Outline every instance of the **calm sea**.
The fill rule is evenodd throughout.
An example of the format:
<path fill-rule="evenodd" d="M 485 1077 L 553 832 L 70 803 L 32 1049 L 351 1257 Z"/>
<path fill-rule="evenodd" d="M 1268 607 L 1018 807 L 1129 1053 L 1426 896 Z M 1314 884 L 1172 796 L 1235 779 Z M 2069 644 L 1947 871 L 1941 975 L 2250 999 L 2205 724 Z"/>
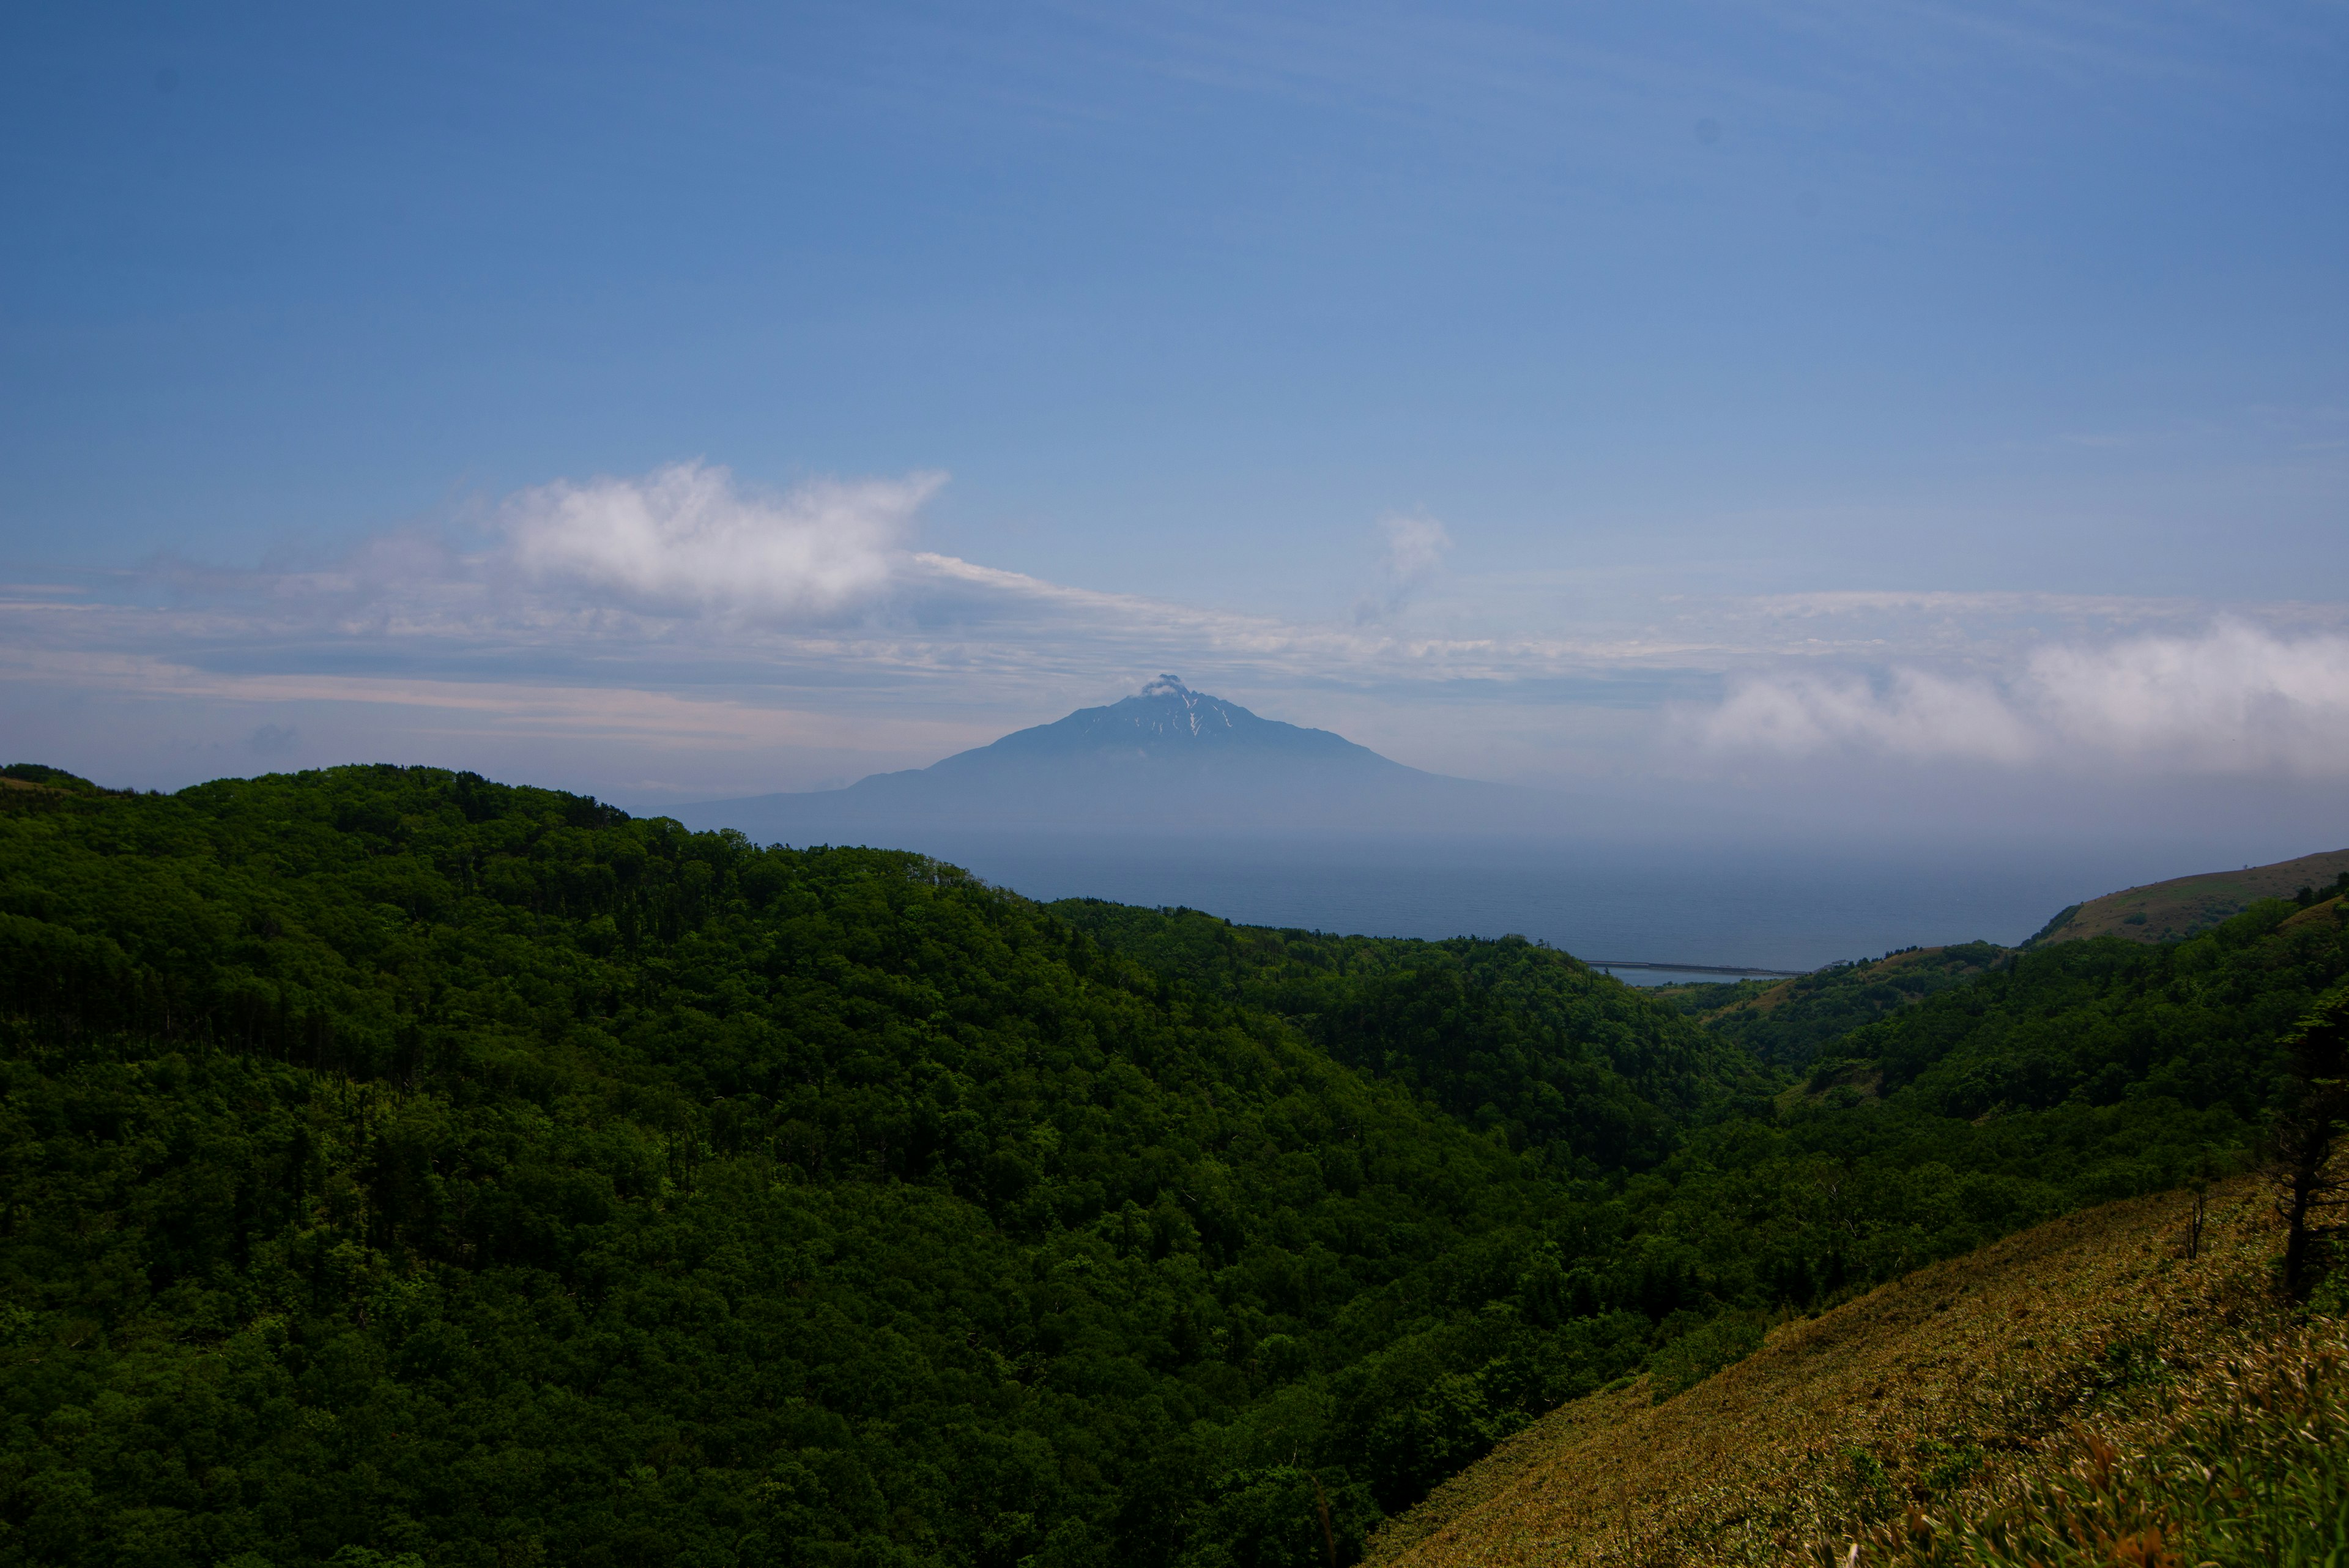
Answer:
<path fill-rule="evenodd" d="M 1165 842 L 960 833 L 915 846 L 965 867 L 993 883 L 1043 900 L 1084 895 L 1145 906 L 1187 906 L 1240 922 L 1362 934 L 1435 938 L 1515 933 L 1547 941 L 1585 959 L 1802 970 L 1908 946 L 1982 940 L 2014 945 L 2066 905 L 2147 881 L 2216 868 L 2152 846 L 1898 847 L 1879 849 L 1587 845 L 1412 844 L 1355 840 Z M 1627 971 L 1621 978 L 1648 984 L 1691 976 Z"/>

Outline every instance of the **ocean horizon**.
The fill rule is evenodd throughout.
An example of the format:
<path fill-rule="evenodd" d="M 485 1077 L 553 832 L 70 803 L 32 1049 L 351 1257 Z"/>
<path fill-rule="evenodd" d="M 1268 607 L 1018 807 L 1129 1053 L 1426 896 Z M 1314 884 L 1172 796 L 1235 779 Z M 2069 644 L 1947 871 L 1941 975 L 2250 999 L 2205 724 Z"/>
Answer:
<path fill-rule="evenodd" d="M 1803 971 L 1902 948 L 1983 940 L 2016 946 L 2068 905 L 2150 881 L 2222 867 L 2172 846 L 1772 846 L 1429 841 L 1329 837 L 1173 838 L 942 830 L 907 836 L 906 846 L 962 867 L 990 883 L 1038 900 L 1088 897 L 1147 907 L 1187 907 L 1238 923 L 1387 937 L 1521 936 L 1564 950 L 1587 961 Z M 1728 977 L 1668 968 L 1620 973 L 1640 985 Z"/>

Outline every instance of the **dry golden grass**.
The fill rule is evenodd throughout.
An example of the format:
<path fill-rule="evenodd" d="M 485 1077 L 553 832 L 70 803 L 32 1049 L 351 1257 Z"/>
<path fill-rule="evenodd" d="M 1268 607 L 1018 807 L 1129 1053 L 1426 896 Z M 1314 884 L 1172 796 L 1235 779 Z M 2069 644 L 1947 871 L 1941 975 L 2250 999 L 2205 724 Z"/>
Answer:
<path fill-rule="evenodd" d="M 1870 1568 L 2335 1568 L 2349 1562 L 2349 1324 L 2329 1312 L 2275 1325 L 2279 1332 L 2239 1335 L 2195 1370 L 2189 1397 L 2141 1400 L 2117 1442 L 2083 1423 L 2055 1455 L 2019 1474 L 1996 1495 L 1964 1498 L 1965 1508 L 1935 1513 L 1913 1502 L 1864 1541 L 1857 1560 Z"/>
<path fill-rule="evenodd" d="M 2072 1452 L 2082 1420 L 2123 1444 L 2197 1402 L 2199 1379 L 2222 1379 L 2229 1348 L 2272 1343 L 2282 1324 L 2270 1282 L 2280 1239 L 2264 1191 L 2243 1181 L 2215 1192 L 2199 1260 L 2183 1258 L 2182 1231 L 2192 1199 L 2175 1194 L 2114 1204 L 2051 1223 L 1914 1274 L 1816 1317 L 1783 1324 L 1754 1355 L 1670 1401 L 1651 1404 L 1644 1382 L 1573 1403 L 1542 1419 L 1373 1538 L 1369 1562 L 1423 1568 L 1474 1564 L 1702 1564 L 1842 1561 L 1849 1545 L 1919 1501 L 1956 1515 L 1991 1505 Z"/>

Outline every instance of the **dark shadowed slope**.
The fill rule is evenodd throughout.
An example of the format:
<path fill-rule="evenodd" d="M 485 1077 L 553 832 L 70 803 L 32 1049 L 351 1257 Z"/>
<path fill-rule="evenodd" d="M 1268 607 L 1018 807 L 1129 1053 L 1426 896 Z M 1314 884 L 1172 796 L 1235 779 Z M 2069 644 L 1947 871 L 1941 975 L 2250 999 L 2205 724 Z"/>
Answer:
<path fill-rule="evenodd" d="M 921 769 L 873 775 L 842 790 L 771 794 L 679 807 L 674 815 L 694 828 L 734 827 L 761 841 L 904 843 L 909 836 L 937 828 L 1104 828 L 1137 830 L 1401 829 L 1444 833 L 1538 829 L 1563 822 L 1567 803 L 1539 792 L 1430 774 L 1401 764 L 1330 732 L 1269 720 L 1163 675 L 1134 696 L 1019 732 Z"/>

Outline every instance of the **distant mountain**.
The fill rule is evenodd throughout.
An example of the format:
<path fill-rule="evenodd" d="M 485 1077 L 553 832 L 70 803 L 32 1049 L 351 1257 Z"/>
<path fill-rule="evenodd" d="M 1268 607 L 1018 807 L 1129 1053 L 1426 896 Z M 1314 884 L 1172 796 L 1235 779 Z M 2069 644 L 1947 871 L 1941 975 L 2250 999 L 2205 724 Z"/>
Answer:
<path fill-rule="evenodd" d="M 2265 866 L 2189 876 L 2109 894 L 2062 911 L 2025 944 L 2028 948 L 2108 934 L 2149 943 L 2180 940 L 2216 925 L 2262 898 L 2292 898 L 2304 889 L 2328 898 L 2343 891 L 2340 879 L 2349 875 L 2349 849 L 2318 853 Z"/>
<path fill-rule="evenodd" d="M 909 781 L 1028 778 L 1037 766 L 1102 773 L 1121 779 L 1142 770 L 1173 769 L 1220 773 L 1236 768 L 1276 772 L 1297 768 L 1368 773 L 1384 770 L 1425 778 L 1439 777 L 1405 767 L 1331 732 L 1261 718 L 1244 707 L 1191 690 L 1174 675 L 1160 675 L 1136 695 L 1110 705 L 1079 710 L 1058 721 L 1013 732 L 990 744 L 951 756 L 928 768 L 872 776 L 849 788 L 853 791 L 917 787 Z"/>
<path fill-rule="evenodd" d="M 1330 732 L 1266 719 L 1236 703 L 1191 690 L 1174 675 L 1161 675 L 1134 696 L 1021 731 L 920 769 L 872 775 L 841 790 L 780 794 L 681 806 L 672 814 L 695 828 L 736 827 L 764 842 L 903 842 L 925 829 L 1343 830 L 1458 833 L 1553 826 L 1562 818 L 1564 801 L 1537 791 L 1451 777 L 1405 766 Z"/>

